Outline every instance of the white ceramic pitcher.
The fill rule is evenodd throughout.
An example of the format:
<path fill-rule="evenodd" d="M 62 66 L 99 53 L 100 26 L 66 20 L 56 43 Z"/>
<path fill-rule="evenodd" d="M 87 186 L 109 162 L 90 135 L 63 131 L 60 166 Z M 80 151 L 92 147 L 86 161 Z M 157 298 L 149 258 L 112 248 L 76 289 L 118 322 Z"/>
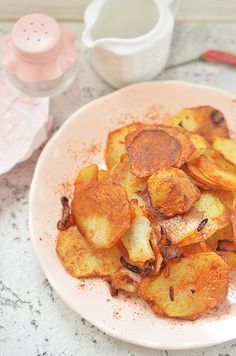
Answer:
<path fill-rule="evenodd" d="M 84 45 L 88 48 L 91 61 L 94 67 L 101 77 L 113 87 L 118 88 L 131 83 L 153 79 L 157 75 L 161 72 L 165 65 L 168 57 L 172 37 L 174 21 L 173 17 L 167 5 L 161 0 L 93 0 L 87 8 L 84 16 L 85 24 L 85 28 L 82 38 Z"/>

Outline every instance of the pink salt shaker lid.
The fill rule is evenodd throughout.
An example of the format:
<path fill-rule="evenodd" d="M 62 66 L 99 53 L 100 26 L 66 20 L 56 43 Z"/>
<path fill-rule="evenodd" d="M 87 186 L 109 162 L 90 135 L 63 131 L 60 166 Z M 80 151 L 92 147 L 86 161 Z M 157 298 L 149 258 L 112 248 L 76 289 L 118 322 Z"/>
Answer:
<path fill-rule="evenodd" d="M 76 53 L 74 43 L 75 35 L 67 29 L 60 27 L 56 20 L 51 17 L 44 14 L 29 14 L 19 19 L 13 27 L 11 33 L 4 37 L 2 42 L 3 48 L 3 64 L 8 70 L 16 75 L 19 79 L 30 82 L 34 82 L 48 80 L 58 79 L 76 59 Z"/>

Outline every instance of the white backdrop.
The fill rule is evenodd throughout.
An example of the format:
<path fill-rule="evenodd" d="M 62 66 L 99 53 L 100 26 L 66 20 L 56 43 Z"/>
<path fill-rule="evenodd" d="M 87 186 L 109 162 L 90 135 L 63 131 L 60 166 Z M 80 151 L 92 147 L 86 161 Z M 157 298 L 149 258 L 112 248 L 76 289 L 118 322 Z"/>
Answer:
<path fill-rule="evenodd" d="M 0 20 L 10 20 L 15 19 L 27 13 L 34 12 L 43 12 L 53 16 L 59 19 L 77 21 L 83 18 L 84 9 L 89 2 L 89 0 L 0 0 Z M 191 21 L 197 20 L 210 21 L 215 21 L 219 20 L 228 21 L 232 21 L 236 20 L 236 0 L 181 0 L 178 16 L 178 20 Z"/>

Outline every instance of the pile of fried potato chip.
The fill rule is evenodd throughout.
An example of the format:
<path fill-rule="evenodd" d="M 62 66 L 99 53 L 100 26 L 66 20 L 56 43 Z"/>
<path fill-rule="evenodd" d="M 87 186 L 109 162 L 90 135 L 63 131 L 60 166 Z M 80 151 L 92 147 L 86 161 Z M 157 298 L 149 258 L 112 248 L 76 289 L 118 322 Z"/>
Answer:
<path fill-rule="evenodd" d="M 133 123 L 108 133 L 105 155 L 107 170 L 101 170 L 94 164 L 81 169 L 75 181 L 74 197 L 71 204 L 64 198 L 62 219 L 58 222 L 59 232 L 56 249 L 61 262 L 68 273 L 77 278 L 94 277 L 103 278 L 108 284 L 112 296 L 117 296 L 119 291 L 137 295 L 148 304 L 155 314 L 175 318 L 194 320 L 203 313 L 221 304 L 227 296 L 229 285 L 229 274 L 236 266 L 236 143 L 229 138 L 229 133 L 224 115 L 219 111 L 209 106 L 184 109 L 160 125 Z"/>

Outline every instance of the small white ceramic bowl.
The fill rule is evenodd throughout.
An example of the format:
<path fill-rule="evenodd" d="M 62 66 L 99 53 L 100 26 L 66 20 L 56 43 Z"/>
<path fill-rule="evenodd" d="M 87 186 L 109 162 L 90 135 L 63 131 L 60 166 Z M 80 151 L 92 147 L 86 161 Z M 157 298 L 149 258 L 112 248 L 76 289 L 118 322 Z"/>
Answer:
<path fill-rule="evenodd" d="M 82 38 L 84 45 L 88 48 L 91 61 L 95 69 L 105 81 L 115 88 L 119 88 L 128 84 L 152 79 L 160 73 L 165 66 L 168 56 L 172 37 L 174 21 L 171 12 L 166 4 L 161 0 L 120 0 L 93 0 L 86 10 L 84 18 L 85 22 L 85 28 Z"/>

